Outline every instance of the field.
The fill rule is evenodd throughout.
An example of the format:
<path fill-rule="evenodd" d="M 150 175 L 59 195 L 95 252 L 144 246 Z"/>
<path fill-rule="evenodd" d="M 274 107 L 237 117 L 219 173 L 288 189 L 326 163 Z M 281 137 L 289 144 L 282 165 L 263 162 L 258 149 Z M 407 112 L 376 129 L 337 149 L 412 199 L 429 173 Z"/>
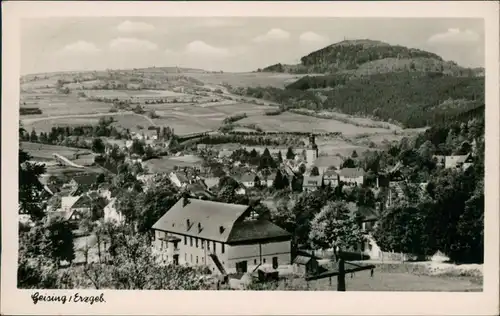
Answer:
<path fill-rule="evenodd" d="M 88 150 L 81 149 L 62 146 L 51 145 L 35 143 L 25 142 L 21 142 L 20 147 L 33 157 L 34 160 L 45 161 L 50 160 L 54 160 L 52 154 L 57 153 L 70 159 L 76 153 L 88 153 Z"/>
<path fill-rule="evenodd" d="M 93 125 L 98 124 L 100 117 L 113 116 L 116 121 L 113 125 L 119 128 L 128 129 L 132 131 L 138 131 L 137 125 L 141 125 L 144 129 L 151 125 L 155 125 L 153 121 L 144 115 L 135 114 L 130 112 L 126 113 L 123 112 L 119 113 L 114 113 L 70 115 L 60 116 L 56 116 L 48 118 L 28 118 L 22 120 L 23 125 L 27 131 L 31 131 L 33 128 L 38 132 L 44 131 L 45 132 L 49 132 L 53 126 L 58 126 L 63 127 L 70 126 Z"/>
<path fill-rule="evenodd" d="M 152 159 L 145 162 L 143 162 L 143 166 L 147 168 L 150 173 L 158 173 L 169 172 L 173 170 L 175 166 L 182 167 L 186 167 L 201 166 L 201 159 L 191 155 L 186 156 L 174 157 L 164 157 L 156 159 Z"/>
<path fill-rule="evenodd" d="M 416 275 L 408 273 L 392 272 L 378 272 L 375 270 L 374 276 L 370 277 L 370 271 L 363 271 L 355 273 L 353 277 L 346 276 L 346 291 L 407 291 L 456 292 L 478 292 L 482 291 L 482 285 L 477 283 L 473 278 L 467 277 L 452 277 L 436 276 Z M 309 290 L 331 290 L 336 291 L 337 283 L 336 277 L 332 277 L 331 286 L 328 278 L 309 282 Z M 307 282 L 303 279 L 297 278 L 288 281 L 288 284 L 301 289 L 307 289 Z"/>
<path fill-rule="evenodd" d="M 76 84 L 83 89 L 74 89 L 67 95 L 58 93 L 54 87 L 58 78 L 72 79 L 71 74 L 58 74 L 22 84 L 21 102 L 24 106 L 39 107 L 44 113 L 40 115 L 22 115 L 22 123 L 29 132 L 33 127 L 38 131 L 49 131 L 54 126 L 71 126 L 87 124 L 96 124 L 101 116 L 114 116 L 117 121 L 114 126 L 129 129 L 135 132 L 140 131 L 140 127 L 146 128 L 153 125 L 172 127 L 178 135 L 217 130 L 224 119 L 230 116 L 246 113 L 248 117 L 236 123 L 240 125 L 254 124 L 266 131 L 289 132 L 314 132 L 318 133 L 341 132 L 344 137 L 349 138 L 351 142 L 330 141 L 320 144 L 320 151 L 330 154 L 340 153 L 344 154 L 366 149 L 373 142 L 379 145 L 385 139 L 396 140 L 403 136 L 391 134 L 390 129 L 378 127 L 362 127 L 368 125 L 381 124 L 368 119 L 336 114 L 339 120 L 316 117 L 287 112 L 274 116 L 267 116 L 263 113 L 270 108 L 268 105 L 256 104 L 249 98 L 228 94 L 226 89 L 222 85 L 226 83 L 233 86 L 270 86 L 281 87 L 301 77 L 301 75 L 264 73 L 208 73 L 201 71 L 190 71 L 183 73 L 167 73 L 160 69 L 119 71 L 115 73 L 123 76 L 124 81 L 139 76 L 155 76 L 149 79 L 176 85 L 189 87 L 189 77 L 203 82 L 208 89 L 221 89 L 223 94 L 211 93 L 201 101 L 200 96 L 164 90 L 85 90 L 86 85 L 98 82 L 106 82 L 105 73 L 96 73 L 99 79 Z M 98 96 L 112 98 L 125 98 L 136 99 L 156 97 L 176 98 L 180 97 L 195 98 L 199 103 L 179 103 L 149 104 L 145 105 L 146 111 L 154 110 L 159 117 L 151 119 L 146 115 L 138 115 L 130 112 L 110 113 L 111 104 L 91 101 L 78 97 L 78 92 L 83 92 L 89 96 Z M 76 88 L 75 84 L 67 84 L 70 88 Z M 175 76 L 183 79 L 173 80 Z M 392 130 L 399 128 L 391 125 Z M 356 138 L 364 134 L 364 138 Z M 220 101 L 212 102 L 215 98 Z M 257 102 L 264 103 L 263 99 Z"/>
<path fill-rule="evenodd" d="M 244 119 L 238 122 L 244 124 L 256 124 L 263 129 L 267 131 L 286 132 L 296 131 L 305 132 L 328 133 L 341 132 L 343 135 L 350 136 L 367 133 L 387 133 L 387 129 L 381 128 L 360 127 L 353 125 L 330 119 L 326 119 L 286 112 L 276 116 L 256 115 Z"/>
<path fill-rule="evenodd" d="M 207 73 L 186 73 L 185 75 L 189 76 L 202 81 L 207 84 L 214 85 L 228 84 L 234 87 L 246 87 L 269 86 L 280 88 L 301 78 L 304 75 L 284 74 L 262 73 L 223 73 L 219 74 Z"/>

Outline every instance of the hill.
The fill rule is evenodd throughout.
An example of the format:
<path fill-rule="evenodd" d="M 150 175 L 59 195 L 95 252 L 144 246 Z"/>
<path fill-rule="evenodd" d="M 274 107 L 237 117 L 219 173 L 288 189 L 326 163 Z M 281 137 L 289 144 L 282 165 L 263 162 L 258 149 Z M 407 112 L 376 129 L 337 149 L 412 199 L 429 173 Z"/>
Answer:
<path fill-rule="evenodd" d="M 322 73 L 326 74 L 339 73 L 355 76 L 400 71 L 424 71 L 441 72 L 457 76 L 466 75 L 484 75 L 484 69 L 469 69 L 458 66 L 455 62 L 449 61 L 445 61 L 439 56 L 433 53 L 413 48 L 409 48 L 398 45 L 391 45 L 385 42 L 363 39 L 365 40 L 347 40 L 333 44 L 313 52 L 301 58 L 301 64 L 295 65 L 286 65 L 280 63 L 266 67 L 260 70 L 262 72 L 273 72 L 296 73 L 306 74 L 309 73 Z"/>

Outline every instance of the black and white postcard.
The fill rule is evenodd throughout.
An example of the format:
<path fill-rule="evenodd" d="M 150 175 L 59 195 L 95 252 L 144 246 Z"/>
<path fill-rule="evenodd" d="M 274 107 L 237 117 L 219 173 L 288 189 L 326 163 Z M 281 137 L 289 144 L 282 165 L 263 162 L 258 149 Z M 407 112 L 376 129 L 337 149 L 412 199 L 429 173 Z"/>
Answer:
<path fill-rule="evenodd" d="M 244 314 L 248 315 L 281 314 L 449 314 L 492 315 L 498 312 L 498 256 L 499 2 L 204 2 L 7 2 L 3 11 L 2 107 L 2 314 Z"/>

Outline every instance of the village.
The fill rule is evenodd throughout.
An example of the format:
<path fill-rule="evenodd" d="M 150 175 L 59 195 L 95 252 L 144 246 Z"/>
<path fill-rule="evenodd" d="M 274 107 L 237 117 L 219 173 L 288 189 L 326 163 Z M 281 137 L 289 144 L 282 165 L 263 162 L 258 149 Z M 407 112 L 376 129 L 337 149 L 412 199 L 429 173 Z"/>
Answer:
<path fill-rule="evenodd" d="M 149 234 L 152 254 L 161 265 L 177 265 L 200 268 L 217 280 L 217 288 L 245 289 L 256 280 L 263 282 L 292 277 L 308 278 L 334 271 L 328 276 L 338 275 L 337 261 L 340 256 L 332 247 L 312 248 L 310 240 L 306 240 L 295 231 L 279 226 L 283 201 L 276 197 L 281 195 L 320 194 L 343 202 L 348 216 L 352 218 L 360 232 L 359 241 L 350 244 L 343 251 L 345 258 L 350 258 L 359 271 L 359 262 L 402 262 L 412 260 L 413 255 L 392 251 L 382 251 L 372 234 L 381 213 L 407 194 L 409 182 L 404 161 L 394 160 L 394 164 L 376 173 L 364 169 L 355 152 L 349 157 L 322 155 L 314 134 L 307 136 L 306 146 L 298 147 L 269 148 L 262 146 L 258 152 L 255 147 L 249 152 L 245 146 L 233 150 L 195 142 L 182 147 L 172 145 L 174 137 L 165 142 L 158 129 L 151 129 L 150 133 L 135 134 L 121 147 L 107 145 L 103 152 L 86 161 L 87 166 L 81 166 L 58 154 L 54 154 L 55 163 L 61 167 L 77 167 L 82 169 L 64 181 L 54 176 L 41 178 L 44 185 L 46 200 L 45 216 L 50 220 L 62 220 L 71 227 L 74 238 L 74 256 L 70 262 L 61 262 L 62 266 L 112 262 L 109 250 L 113 240 L 97 238 L 95 231 L 99 225 L 135 225 L 134 231 Z M 172 186 L 172 196 L 177 198 L 171 206 L 157 205 L 157 218 L 149 219 L 149 227 L 137 228 L 137 223 L 130 214 L 125 214 L 127 192 L 155 190 L 162 185 Z M 431 156 L 437 168 L 464 171 L 473 166 L 475 149 L 473 145 L 468 154 L 450 156 Z M 159 172 L 149 172 L 146 152 L 171 151 L 171 157 L 176 159 L 198 157 L 194 163 L 173 163 Z M 118 172 L 85 172 L 85 169 L 116 156 L 122 157 Z M 417 182 L 410 189 L 418 200 L 427 195 L 427 182 Z M 20 214 L 21 225 L 34 225 L 29 214 Z M 374 266 L 365 265 L 373 271 Z M 131 150 L 141 146 L 142 150 Z"/>

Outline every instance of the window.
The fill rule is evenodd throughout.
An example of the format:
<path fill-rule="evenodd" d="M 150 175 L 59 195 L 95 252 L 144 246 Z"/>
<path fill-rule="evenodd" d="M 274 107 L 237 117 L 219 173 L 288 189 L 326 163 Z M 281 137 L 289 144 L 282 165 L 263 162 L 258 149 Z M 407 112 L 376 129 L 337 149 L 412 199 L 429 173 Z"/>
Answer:
<path fill-rule="evenodd" d="M 190 237 L 190 245 L 192 248 L 193 244 L 193 237 Z"/>
<path fill-rule="evenodd" d="M 207 250 L 210 250 L 210 241 L 207 241 Z"/>
<path fill-rule="evenodd" d="M 203 256 L 202 259 L 203 264 L 205 261 Z"/>
<path fill-rule="evenodd" d="M 221 253 L 224 253 L 225 251 L 225 244 L 223 243 L 221 243 Z"/>
<path fill-rule="evenodd" d="M 185 252 L 185 262 L 187 262 L 187 254 Z"/>
<path fill-rule="evenodd" d="M 196 263 L 197 265 L 199 261 L 198 260 L 198 256 L 196 256 Z"/>
<path fill-rule="evenodd" d="M 213 244 L 213 248 L 215 248 L 213 250 L 215 254 L 216 251 L 216 243 L 214 240 Z"/>
<path fill-rule="evenodd" d="M 254 265 L 258 264 L 257 263 L 257 259 L 254 259 Z"/>
<path fill-rule="evenodd" d="M 278 267 L 278 257 L 273 257 L 272 259 L 272 263 L 273 269 L 279 268 Z"/>
<path fill-rule="evenodd" d="M 264 263 L 266 263 L 266 259 L 264 257 L 263 262 Z"/>
<path fill-rule="evenodd" d="M 204 240 L 201 240 L 201 249 L 204 249 Z"/>
<path fill-rule="evenodd" d="M 187 236 L 184 236 L 184 245 L 187 245 Z"/>
<path fill-rule="evenodd" d="M 193 261 L 193 256 L 191 253 L 190 258 L 191 264 Z"/>
<path fill-rule="evenodd" d="M 197 249 L 198 247 L 198 240 L 199 242 L 198 238 L 195 238 L 195 245 Z"/>

